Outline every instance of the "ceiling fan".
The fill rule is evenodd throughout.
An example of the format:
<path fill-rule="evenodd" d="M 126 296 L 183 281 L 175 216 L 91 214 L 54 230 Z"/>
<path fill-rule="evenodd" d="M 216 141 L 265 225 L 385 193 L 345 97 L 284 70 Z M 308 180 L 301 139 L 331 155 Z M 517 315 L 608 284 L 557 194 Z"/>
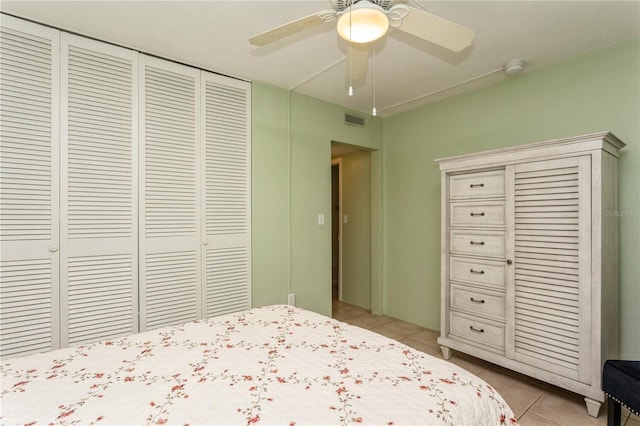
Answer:
<path fill-rule="evenodd" d="M 316 25 L 338 20 L 338 32 L 343 39 L 355 43 L 369 43 L 378 39 L 386 33 L 390 26 L 458 53 L 472 44 L 475 32 L 468 28 L 445 19 L 408 5 L 406 0 L 332 0 L 333 9 L 323 10 L 253 36 L 248 40 L 252 45 L 263 46 Z"/>
<path fill-rule="evenodd" d="M 460 52 L 471 44 L 475 36 L 474 31 L 461 25 L 439 17 L 417 8 L 409 6 L 405 0 L 332 0 L 333 9 L 320 11 L 253 36 L 249 40 L 252 45 L 263 46 L 314 26 L 338 19 L 337 30 L 341 37 L 354 43 L 367 43 L 377 40 L 386 34 L 388 28 L 392 27 L 455 52 Z"/>
<path fill-rule="evenodd" d="M 420 8 L 408 6 L 409 0 L 331 0 L 333 9 L 323 10 L 287 23 L 249 38 L 250 43 L 257 46 L 263 46 L 318 25 L 337 20 L 337 30 L 339 35 L 349 43 L 347 62 L 347 77 L 349 81 L 349 94 L 352 95 L 351 79 L 356 80 L 366 74 L 368 63 L 369 45 L 384 36 L 391 27 L 455 52 L 460 52 L 472 44 L 475 34 L 473 30 L 422 10 L 421 6 L 414 2 Z"/>

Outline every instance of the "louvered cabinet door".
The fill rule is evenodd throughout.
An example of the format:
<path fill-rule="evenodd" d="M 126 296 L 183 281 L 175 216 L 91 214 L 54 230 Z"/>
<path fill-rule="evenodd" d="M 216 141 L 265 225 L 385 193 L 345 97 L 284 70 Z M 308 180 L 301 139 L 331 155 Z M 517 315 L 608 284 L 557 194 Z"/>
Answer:
<path fill-rule="evenodd" d="M 202 72 L 202 93 L 204 156 L 205 175 L 204 196 L 205 208 L 204 227 L 205 235 L 203 240 L 205 313 L 207 317 L 248 309 L 251 305 L 250 296 L 250 83 Z"/>
<path fill-rule="evenodd" d="M 0 29 L 0 112 L 0 354 L 3 358 L 50 350 L 59 347 L 58 299 L 59 293 L 58 160 L 59 139 L 58 114 L 59 90 L 59 32 L 54 30 L 2 15 L 2 25 Z"/>
<path fill-rule="evenodd" d="M 62 114 L 61 118 L 62 150 L 61 196 L 62 202 L 61 228 L 64 239 L 61 249 L 62 343 L 65 346 L 124 336 L 138 331 L 137 307 L 137 142 L 138 134 L 137 95 L 138 61 L 136 52 L 68 34 L 62 34 Z"/>
<path fill-rule="evenodd" d="M 515 237 L 515 356 L 517 360 L 561 376 L 589 383 L 591 364 L 591 188 L 591 165 L 590 156 L 584 156 L 514 165 Z"/>
<path fill-rule="evenodd" d="M 141 161 L 140 181 L 142 193 L 140 200 L 140 299 L 141 330 L 147 330 L 197 319 L 202 317 L 201 249 L 200 178 L 200 147 L 199 142 L 200 116 L 200 71 L 192 68 L 146 56 L 141 56 L 141 137 L 140 157 Z"/>

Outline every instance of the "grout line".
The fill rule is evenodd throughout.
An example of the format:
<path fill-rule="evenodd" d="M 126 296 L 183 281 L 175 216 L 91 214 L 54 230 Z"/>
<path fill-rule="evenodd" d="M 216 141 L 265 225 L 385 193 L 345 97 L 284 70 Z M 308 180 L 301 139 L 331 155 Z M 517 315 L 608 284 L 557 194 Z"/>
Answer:
<path fill-rule="evenodd" d="M 529 411 L 543 396 L 549 392 L 550 388 L 549 387 L 546 389 L 531 403 L 526 408 L 520 417 L 521 418 L 525 417 L 525 416 Z M 534 413 L 532 411 L 532 414 L 536 415 L 552 422 L 556 424 L 561 425 L 552 419 L 550 419 L 540 414 Z"/>

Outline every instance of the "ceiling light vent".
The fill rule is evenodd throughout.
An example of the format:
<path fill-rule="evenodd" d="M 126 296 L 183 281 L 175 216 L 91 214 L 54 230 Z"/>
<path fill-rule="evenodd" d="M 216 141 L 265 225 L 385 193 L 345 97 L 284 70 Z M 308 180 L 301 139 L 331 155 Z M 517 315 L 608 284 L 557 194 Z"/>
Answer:
<path fill-rule="evenodd" d="M 364 127 L 365 121 L 363 117 L 357 116 L 349 113 L 345 113 L 344 118 L 345 124 L 354 125 L 362 127 Z"/>

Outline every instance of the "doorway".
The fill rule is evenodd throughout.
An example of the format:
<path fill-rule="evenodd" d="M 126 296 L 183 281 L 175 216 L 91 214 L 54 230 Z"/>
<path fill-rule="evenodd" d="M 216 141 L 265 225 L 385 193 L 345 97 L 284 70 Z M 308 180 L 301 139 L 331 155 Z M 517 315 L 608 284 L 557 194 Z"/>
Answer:
<path fill-rule="evenodd" d="M 332 294 L 335 300 L 370 310 L 372 309 L 372 180 L 371 152 L 352 146 L 333 143 L 332 148 L 332 266 Z"/>

